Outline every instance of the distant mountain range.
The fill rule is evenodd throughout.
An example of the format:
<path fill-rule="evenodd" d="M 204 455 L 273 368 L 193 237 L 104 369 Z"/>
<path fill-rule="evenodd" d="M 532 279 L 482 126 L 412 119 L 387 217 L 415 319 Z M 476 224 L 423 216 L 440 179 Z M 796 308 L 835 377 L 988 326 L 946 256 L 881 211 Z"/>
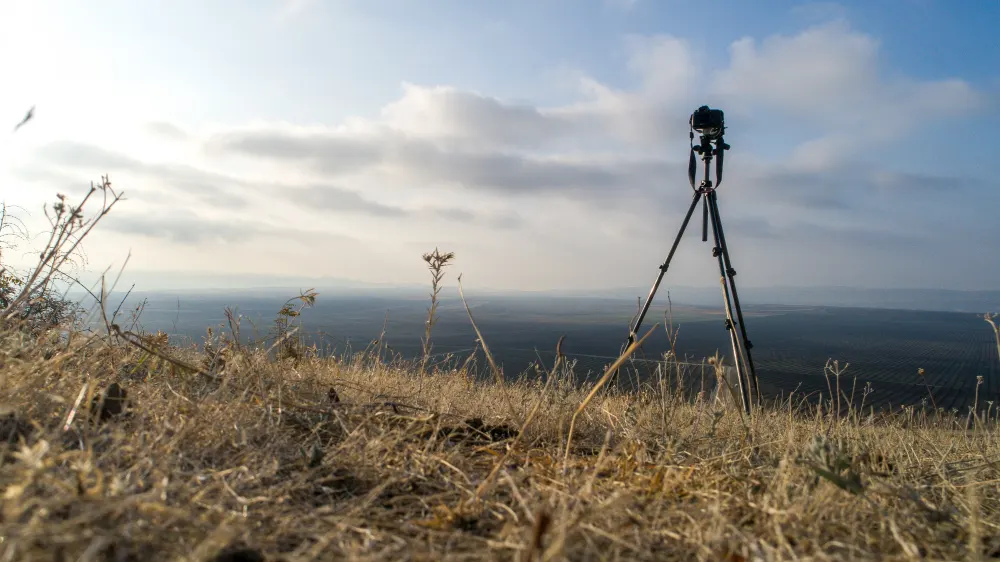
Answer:
<path fill-rule="evenodd" d="M 299 278 L 289 276 L 227 275 L 173 272 L 134 272 L 124 275 L 115 292 L 125 291 L 134 283 L 136 292 L 155 293 L 266 295 L 281 293 L 293 298 L 299 290 L 313 288 L 321 293 L 348 294 L 375 294 L 403 298 L 427 298 L 429 285 L 373 283 L 333 277 Z M 848 287 L 738 287 L 741 303 L 745 305 L 777 304 L 784 305 L 857 307 L 982 313 L 1000 311 L 1000 291 L 967 291 L 940 289 L 883 289 Z M 498 290 L 472 287 L 466 285 L 466 296 L 518 296 L 528 298 L 557 298 L 561 297 L 619 299 L 635 300 L 646 295 L 650 287 L 626 287 L 605 289 L 524 291 Z M 672 286 L 665 284 L 658 290 L 656 301 L 666 303 L 668 292 L 673 303 L 701 306 L 722 306 L 721 289 L 713 287 Z M 451 279 L 442 290 L 442 296 L 449 297 L 457 296 L 457 288 Z"/>

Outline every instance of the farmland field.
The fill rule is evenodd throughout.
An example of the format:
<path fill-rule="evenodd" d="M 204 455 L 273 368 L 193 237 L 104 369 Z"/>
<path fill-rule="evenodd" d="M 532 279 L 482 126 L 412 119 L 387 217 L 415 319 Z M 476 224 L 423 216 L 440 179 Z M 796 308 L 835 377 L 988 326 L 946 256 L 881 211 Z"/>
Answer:
<path fill-rule="evenodd" d="M 842 391 L 859 401 L 867 383 L 872 391 L 864 401 L 876 407 L 918 404 L 925 399 L 941 408 L 964 410 L 976 401 L 977 377 L 983 377 L 978 389 L 980 407 L 1000 399 L 1000 376 L 993 335 L 979 314 L 855 308 L 744 304 L 746 320 L 762 391 L 769 397 L 796 395 L 830 396 L 823 368 L 829 358 L 849 366 L 840 382 Z M 525 372 L 540 359 L 551 366 L 556 340 L 565 335 L 564 351 L 576 362 L 576 372 L 593 378 L 618 355 L 636 306 L 635 300 L 613 299 L 469 296 L 470 308 L 488 344 L 509 378 Z M 428 303 L 423 299 L 384 295 L 332 295 L 322 295 L 313 308 L 303 312 L 304 330 L 327 351 L 361 350 L 386 327 L 386 344 L 392 352 L 411 358 L 419 353 Z M 169 332 L 175 343 L 200 343 L 207 327 L 222 324 L 224 307 L 232 304 L 244 317 L 244 337 L 256 330 L 263 337 L 285 296 L 253 294 L 222 296 L 203 294 L 131 296 L 124 309 L 147 299 L 140 321 L 144 330 Z M 719 307 L 686 306 L 674 303 L 672 319 L 678 330 L 677 353 L 695 363 L 718 351 L 729 356 L 729 343 Z M 433 335 L 434 354 L 454 353 L 462 358 L 474 349 L 475 337 L 462 304 L 454 295 L 443 294 Z M 662 327 L 650 338 L 636 358 L 657 359 L 670 347 Z M 665 321 L 663 305 L 652 308 L 643 329 Z"/>

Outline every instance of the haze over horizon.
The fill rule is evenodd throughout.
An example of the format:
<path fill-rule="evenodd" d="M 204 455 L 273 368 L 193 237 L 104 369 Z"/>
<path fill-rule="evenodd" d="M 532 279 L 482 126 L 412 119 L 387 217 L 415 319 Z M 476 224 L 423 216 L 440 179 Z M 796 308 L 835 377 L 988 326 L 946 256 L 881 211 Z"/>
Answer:
<path fill-rule="evenodd" d="M 525 290 L 649 287 L 692 197 L 686 179 L 688 115 L 702 103 L 725 110 L 731 149 L 718 197 L 740 287 L 839 287 L 1000 290 L 1000 261 L 989 254 L 1000 246 L 1000 164 L 988 139 L 1000 124 L 1000 54 L 990 22 L 998 21 L 1000 4 L 922 0 L 831 2 L 688 3 L 645 0 L 520 0 L 504 3 L 282 0 L 172 2 L 171 9 L 121 1 L 40 0 L 3 6 L 7 21 L 15 22 L 0 39 L 0 69 L 8 79 L 0 95 L 0 115 L 14 125 L 32 105 L 36 116 L 14 134 L 0 135 L 1 200 L 21 207 L 33 235 L 45 229 L 41 206 L 59 192 L 78 196 L 104 172 L 127 197 L 85 243 L 89 276 L 131 258 L 121 284 L 190 272 L 204 279 L 335 278 L 394 285 L 425 284 L 428 276 L 419 255 L 436 247 L 458 254 L 446 282 L 461 272 L 466 288 Z M 669 285 L 703 287 L 717 284 L 718 273 L 697 212 L 666 279 Z M 20 266 L 30 264 L 31 251 L 3 255 Z"/>

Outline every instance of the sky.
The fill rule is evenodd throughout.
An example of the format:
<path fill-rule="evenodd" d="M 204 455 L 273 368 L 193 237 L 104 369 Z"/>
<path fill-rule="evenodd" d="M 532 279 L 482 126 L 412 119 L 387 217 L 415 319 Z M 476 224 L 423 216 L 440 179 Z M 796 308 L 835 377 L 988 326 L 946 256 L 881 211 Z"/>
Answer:
<path fill-rule="evenodd" d="M 2 260 L 22 267 L 33 258 L 46 224 L 42 208 L 60 192 L 77 199 L 104 173 L 126 196 L 85 242 L 85 271 L 117 270 L 129 258 L 123 281 L 141 278 L 154 290 L 158 273 L 175 285 L 185 278 L 337 277 L 366 282 L 411 284 L 429 279 L 421 254 L 437 248 L 457 253 L 449 275 L 462 274 L 465 286 L 521 290 L 648 286 L 653 281 L 693 196 L 686 176 L 689 113 L 703 104 L 725 110 L 729 150 L 718 196 L 727 241 L 741 286 L 842 286 L 876 288 L 1000 289 L 1000 163 L 996 133 L 1000 125 L 1000 49 L 994 35 L 1000 4 L 994 1 L 899 0 L 843 2 L 624 0 L 512 0 L 504 2 L 453 0 L 176 0 L 156 3 L 121 0 L 1 0 L 0 115 L 12 128 L 0 134 L 0 199 L 18 209 L 33 237 Z M 700 210 L 684 235 L 666 284 L 717 286 L 718 267 L 701 235 Z M 33 105 L 34 119 L 9 133 Z"/>

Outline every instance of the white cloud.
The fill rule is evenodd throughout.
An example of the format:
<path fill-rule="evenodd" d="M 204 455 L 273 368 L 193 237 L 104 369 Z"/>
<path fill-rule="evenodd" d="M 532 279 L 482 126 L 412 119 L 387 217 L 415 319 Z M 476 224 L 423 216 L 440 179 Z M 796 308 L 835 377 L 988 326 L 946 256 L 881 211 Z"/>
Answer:
<path fill-rule="evenodd" d="M 697 95 L 704 80 L 698 58 L 684 39 L 669 35 L 631 36 L 626 39 L 628 54 L 627 68 L 639 83 L 633 91 L 613 87 L 587 75 L 579 77 L 580 92 L 584 99 L 563 107 L 550 109 L 551 113 L 590 126 L 592 135 L 599 131 L 601 135 L 623 144 L 630 150 L 661 151 L 666 148 L 681 146 L 687 127 L 688 114 L 698 102 Z"/>
<path fill-rule="evenodd" d="M 446 86 L 426 87 L 405 83 L 402 98 L 386 106 L 381 112 L 383 123 L 394 130 L 421 138 L 490 145 L 540 146 L 551 140 L 572 134 L 576 129 L 571 119 L 531 106 L 505 103 L 501 100 L 473 92 L 462 91 Z"/>
<path fill-rule="evenodd" d="M 854 156 L 919 126 L 978 107 L 982 96 L 961 80 L 921 81 L 887 73 L 880 65 L 878 41 L 839 22 L 807 29 L 796 35 L 734 41 L 729 64 L 714 72 L 686 40 L 669 36 L 635 37 L 626 40 L 635 88 L 618 87 L 581 75 L 578 99 L 546 108 L 443 85 L 402 84 L 400 96 L 373 116 L 311 126 L 275 122 L 208 128 L 146 125 L 147 141 L 96 146 L 53 139 L 19 161 L 19 176 L 40 181 L 86 171 L 119 173 L 136 186 L 138 207 L 110 224 L 114 232 L 138 236 L 136 244 L 176 267 L 186 263 L 183 251 L 211 252 L 191 267 L 271 270 L 272 257 L 291 273 L 334 274 L 339 263 L 311 263 L 304 248 L 293 261 L 281 249 L 329 237 L 321 251 L 360 255 L 377 248 L 377 260 L 351 259 L 352 274 L 373 280 L 420 281 L 423 271 L 408 264 L 416 243 L 451 240 L 466 273 L 484 286 L 533 287 L 643 284 L 661 260 L 692 197 L 686 183 L 688 114 L 706 99 L 724 106 L 735 131 L 756 111 L 778 116 L 777 125 L 805 122 L 812 134 L 786 153 L 797 158 L 775 167 L 756 157 L 753 143 L 733 146 L 720 197 L 736 259 L 750 285 L 781 281 L 850 283 L 845 271 L 882 267 L 884 279 L 908 270 L 903 259 L 919 256 L 928 239 L 913 214 L 916 203 L 898 197 L 920 192 L 922 201 L 944 201 L 961 179 L 902 172 L 856 162 Z M 714 278 L 706 244 L 701 244 L 698 211 L 672 277 L 676 282 L 700 284 Z M 143 220 L 157 208 L 171 217 Z"/>
<path fill-rule="evenodd" d="M 921 126 L 938 120 L 961 116 L 981 108 L 986 98 L 965 81 L 953 78 L 929 81 L 920 81 L 893 73 L 879 61 L 880 43 L 871 36 L 852 30 L 844 20 L 809 28 L 793 36 L 775 35 L 760 43 L 749 37 L 734 42 L 730 47 L 731 59 L 730 66 L 715 75 L 711 89 L 734 110 L 746 113 L 763 109 L 820 128 L 824 133 L 801 146 L 797 155 L 822 166 L 834 159 L 849 157 L 875 143 L 896 139 Z"/>
<path fill-rule="evenodd" d="M 852 117 L 852 112 L 845 111 L 877 96 L 881 81 L 876 62 L 878 42 L 869 36 L 850 32 L 844 24 L 837 23 L 812 28 L 792 37 L 776 36 L 768 38 L 759 46 L 753 38 L 742 38 L 730 46 L 731 66 L 716 76 L 715 87 L 721 92 L 749 104 L 764 103 L 806 116 L 826 117 L 833 115 Z"/>

